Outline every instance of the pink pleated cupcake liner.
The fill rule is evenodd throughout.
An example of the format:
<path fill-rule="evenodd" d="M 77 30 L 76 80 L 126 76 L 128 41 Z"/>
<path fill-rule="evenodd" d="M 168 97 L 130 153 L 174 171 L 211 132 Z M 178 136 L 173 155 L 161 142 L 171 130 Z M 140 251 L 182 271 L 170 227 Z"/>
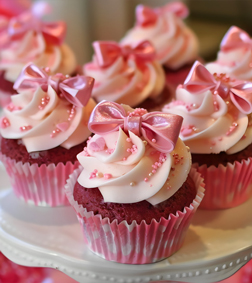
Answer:
<path fill-rule="evenodd" d="M 111 221 L 107 218 L 102 218 L 101 215 L 94 215 L 93 212 L 89 212 L 81 205 L 76 202 L 73 197 L 73 190 L 78 177 L 82 169 L 81 167 L 75 170 L 67 181 L 66 188 L 66 194 L 77 215 L 79 222 L 81 225 L 84 237 L 84 241 L 92 252 L 105 259 L 111 261 L 130 264 L 140 264 L 151 263 L 159 261 L 170 256 L 178 250 L 182 245 L 187 231 L 193 216 L 201 202 L 204 195 L 204 185 L 203 180 L 200 175 L 195 169 L 191 170 L 190 174 L 194 181 L 197 189 L 197 195 L 189 207 L 185 207 L 183 212 L 177 212 L 176 215 L 170 214 L 168 219 L 162 218 L 158 223 L 154 218 L 149 225 L 143 220 L 139 225 L 135 220 L 129 225 L 125 220 L 118 224 L 117 220 Z"/>
<path fill-rule="evenodd" d="M 205 196 L 201 203 L 200 208 L 205 209 L 223 209 L 235 207 L 243 203 L 249 199 L 252 195 L 252 158 L 248 158 L 247 160 L 243 160 L 240 162 L 229 163 L 225 166 L 221 164 L 218 167 L 214 166 L 207 167 L 206 165 L 198 166 L 197 162 L 192 166 L 201 174 L 204 179 L 205 185 Z"/>
<path fill-rule="evenodd" d="M 18 198 L 23 200 L 28 203 L 33 204 L 37 206 L 47 206 L 51 207 L 60 206 L 65 206 L 70 205 L 66 196 L 64 187 L 69 176 L 75 169 L 79 167 L 79 163 L 77 160 L 73 165 L 70 161 L 65 164 L 61 163 L 56 164 L 51 164 L 47 166 L 44 164 L 40 166 L 37 164 L 33 164 L 18 162 L 0 153 L 0 159 L 4 165 L 11 182 L 12 188 L 15 194 Z"/>

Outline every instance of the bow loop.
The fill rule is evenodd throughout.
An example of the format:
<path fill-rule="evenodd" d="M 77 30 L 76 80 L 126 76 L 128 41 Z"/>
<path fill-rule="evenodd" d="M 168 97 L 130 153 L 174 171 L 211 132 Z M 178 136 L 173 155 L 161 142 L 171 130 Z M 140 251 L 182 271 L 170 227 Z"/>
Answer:
<path fill-rule="evenodd" d="M 196 61 L 190 71 L 187 77 L 184 82 L 183 87 L 190 92 L 194 94 L 197 94 L 205 91 L 215 89 L 218 84 L 214 77 L 213 76 L 200 62 Z"/>
<path fill-rule="evenodd" d="M 30 62 L 29 64 L 25 66 L 16 81 L 13 88 L 19 92 L 30 90 L 34 90 L 40 87 L 46 91 L 48 86 L 50 85 L 60 97 L 64 97 L 67 101 L 76 106 L 81 107 L 86 105 L 91 96 L 92 89 L 94 84 L 94 79 L 90 77 L 84 76 L 79 76 L 68 78 L 62 74 L 58 74 L 51 76 L 48 73 L 45 69 L 40 68 Z"/>
<path fill-rule="evenodd" d="M 235 26 L 232 26 L 225 35 L 220 45 L 221 49 L 221 51 L 230 51 L 239 48 L 252 48 L 252 41 L 250 37 L 246 32 L 239 28 Z"/>
<path fill-rule="evenodd" d="M 182 123 L 183 118 L 177 115 L 169 114 L 158 112 L 146 113 L 146 110 L 142 109 L 136 109 L 128 115 L 122 106 L 114 102 L 102 101 L 95 107 L 90 117 L 89 124 L 89 129 L 96 134 L 104 135 L 116 131 L 121 127 L 126 132 L 130 131 L 139 136 L 141 136 L 153 147 L 159 151 L 167 153 L 173 150 L 177 141 Z"/>
<path fill-rule="evenodd" d="M 147 6 L 142 5 L 138 5 L 136 8 L 136 17 L 137 25 L 143 26 L 147 26 L 150 25 L 155 24 L 158 18 L 158 16 L 156 12 L 152 9 Z"/>
<path fill-rule="evenodd" d="M 121 56 L 126 60 L 131 56 L 141 61 L 150 61 L 154 60 L 155 56 L 155 50 L 151 43 L 148 41 L 143 41 L 138 44 L 134 47 L 127 45 L 122 46 L 115 42 L 111 41 L 97 41 L 93 43 L 93 47 L 95 52 L 95 56 L 97 63 L 101 68 L 105 68 L 110 66 Z"/>
<path fill-rule="evenodd" d="M 252 83 L 245 81 L 240 81 L 233 79 L 231 79 L 224 74 L 216 74 L 212 75 L 202 64 L 196 61 L 193 66 L 186 79 L 184 83 L 183 88 L 193 94 L 199 94 L 209 90 L 214 94 L 218 94 L 223 99 L 228 99 L 229 97 L 238 110 L 246 114 L 250 114 L 252 111 Z"/>
<path fill-rule="evenodd" d="M 185 4 L 181 2 L 178 1 L 176 2 L 177 1 L 169 3 L 162 8 L 164 12 L 167 12 L 172 13 L 178 17 L 182 19 L 186 18 L 189 14 L 189 10 Z"/>

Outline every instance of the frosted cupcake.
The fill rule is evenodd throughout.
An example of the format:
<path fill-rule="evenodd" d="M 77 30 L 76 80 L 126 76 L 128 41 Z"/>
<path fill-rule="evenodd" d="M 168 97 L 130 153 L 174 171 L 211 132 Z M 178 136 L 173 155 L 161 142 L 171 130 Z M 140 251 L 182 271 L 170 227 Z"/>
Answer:
<path fill-rule="evenodd" d="M 110 41 L 98 41 L 93 43 L 94 54 L 92 62 L 85 64 L 83 68 L 84 74 L 95 78 L 95 84 L 93 89 L 92 96 L 97 102 L 108 100 L 129 105 L 133 107 L 137 106 L 150 97 L 153 101 L 158 99 L 164 87 L 165 81 L 164 72 L 160 64 L 154 60 L 155 55 L 155 51 L 152 45 L 147 41 L 142 42 L 134 47 L 130 47 L 126 45 L 119 45 L 118 43 Z"/>
<path fill-rule="evenodd" d="M 68 204 L 64 191 L 65 182 L 71 172 L 79 166 L 76 156 L 83 148 L 90 133 L 87 127 L 88 120 L 95 103 L 90 97 L 92 88 L 94 82 L 93 78 L 82 76 L 78 76 L 70 78 L 60 74 L 50 76 L 49 69 L 41 69 L 33 64 L 28 64 L 23 70 L 14 85 L 14 89 L 19 93 L 10 97 L 12 101 L 8 106 L 3 109 L 3 115 L 0 122 L 1 144 L 1 149 L 0 158 L 4 165 L 9 176 L 14 191 L 18 198 L 22 199 L 28 203 L 43 206 L 55 206 Z"/>
<path fill-rule="evenodd" d="M 134 27 L 128 31 L 124 38 L 121 40 L 121 44 L 125 44 L 129 45 L 136 44 L 144 40 L 149 40 L 153 45 L 156 51 L 156 59 L 165 67 L 166 77 L 166 85 L 170 92 L 170 96 L 174 96 L 177 85 L 183 82 L 191 67 L 191 64 L 198 58 L 199 46 L 198 39 L 192 30 L 186 26 L 183 21 L 189 14 L 188 8 L 182 2 L 174 2 L 158 8 L 152 8 L 142 5 L 138 5 L 136 8 L 136 22 Z"/>
<path fill-rule="evenodd" d="M 180 116 L 158 112 L 147 113 L 146 109 L 133 109 L 128 106 L 111 102 L 103 101 L 97 105 L 91 115 L 89 122 L 89 129 L 96 134 L 88 140 L 87 146 L 77 157 L 82 166 L 72 174 L 66 185 L 66 193 L 72 206 L 74 207 L 83 230 L 86 243 L 93 252 L 106 259 L 123 263 L 140 264 L 158 261 L 169 256 L 178 250 L 181 246 L 192 217 L 196 210 L 203 196 L 203 187 L 202 180 L 196 170 L 191 170 L 191 158 L 190 153 L 178 136 L 182 120 Z"/>
<path fill-rule="evenodd" d="M 218 73 L 223 73 L 227 74 L 232 77 L 243 80 L 252 80 L 252 40 L 248 33 L 239 28 L 233 25 L 227 32 L 221 42 L 220 47 L 220 51 L 218 52 L 216 61 L 207 64 L 206 67 L 211 73 L 217 72 Z"/>
<path fill-rule="evenodd" d="M 48 12 L 49 7 L 45 4 L 37 3 L 32 9 L 17 16 L 11 18 L 8 24 L 0 34 L 1 43 L 0 48 L 0 96 L 2 99 L 4 106 L 10 102 L 10 95 L 17 92 L 13 89 L 13 85 L 25 64 L 32 62 L 39 67 L 49 67 L 53 74 L 60 73 L 67 75 L 74 74 L 76 67 L 76 61 L 75 56 L 72 51 L 64 42 L 66 31 L 66 26 L 64 22 L 44 22 L 41 18 L 44 13 Z"/>
<path fill-rule="evenodd" d="M 193 67 L 183 85 L 178 86 L 176 96 L 177 100 L 172 102 L 164 107 L 163 111 L 166 113 L 171 113 L 180 115 L 184 118 L 180 133 L 180 137 L 190 149 L 192 153 L 193 166 L 201 173 L 204 178 L 206 186 L 206 194 L 201 206 L 202 208 L 215 209 L 234 207 L 242 203 L 252 196 L 252 177 L 251 173 L 252 167 L 251 161 L 252 139 L 251 117 L 252 109 L 252 85 L 250 82 L 233 79 L 224 74 L 211 74 L 200 62 L 195 62 Z"/>

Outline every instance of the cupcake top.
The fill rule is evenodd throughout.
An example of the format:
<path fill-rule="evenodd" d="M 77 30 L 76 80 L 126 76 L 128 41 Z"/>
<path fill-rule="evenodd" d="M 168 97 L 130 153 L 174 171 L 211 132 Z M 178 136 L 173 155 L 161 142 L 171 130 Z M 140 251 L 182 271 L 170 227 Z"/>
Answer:
<path fill-rule="evenodd" d="M 252 80 L 252 40 L 248 34 L 244 31 L 236 26 L 232 26 L 225 35 L 220 45 L 220 51 L 218 52 L 216 61 L 210 63 L 205 66 L 211 73 L 217 72 L 218 73 L 226 73 L 232 77 L 244 80 Z"/>
<path fill-rule="evenodd" d="M 54 73 L 72 74 L 76 68 L 76 61 L 75 56 L 72 51 L 64 42 L 66 31 L 66 26 L 64 22 L 44 22 L 41 18 L 44 13 L 47 13 L 49 8 L 47 4 L 43 3 L 37 3 L 29 10 L 9 20 L 7 25 L 0 31 L 0 70 L 4 71 L 5 79 L 14 83 L 22 69 L 27 63 L 31 62 L 40 67 L 50 67 L 51 72 Z"/>
<path fill-rule="evenodd" d="M 177 69 L 186 64 L 194 61 L 198 55 L 198 41 L 194 33 L 184 24 L 183 19 L 186 18 L 189 12 L 187 7 L 182 2 L 173 2 L 159 8 L 152 8 L 142 5 L 138 5 L 136 9 L 136 22 L 134 27 L 128 31 L 125 37 L 121 41 L 122 44 L 127 44 L 132 45 L 144 40 L 149 40 L 154 46 L 157 52 L 156 59 L 163 65 L 172 69 Z"/>
<path fill-rule="evenodd" d="M 180 137 L 190 149 L 192 153 L 219 153 L 224 150 L 227 154 L 232 154 L 240 151 L 252 143 L 251 111 L 252 112 L 252 82 L 233 79 L 223 73 L 219 74 L 216 73 L 212 74 L 199 62 L 195 62 L 183 85 L 178 86 L 176 93 L 176 100 L 170 103 L 163 108 L 164 113 L 171 113 L 180 115 L 184 118 L 180 133 Z"/>
<path fill-rule="evenodd" d="M 176 115 L 159 112 L 153 112 L 147 113 L 146 109 L 140 108 L 133 109 L 128 106 L 119 104 L 112 102 L 103 101 L 95 107 L 90 117 L 89 126 L 90 130 L 96 134 L 88 140 L 87 145 L 84 149 L 77 157 L 83 168 L 83 169 L 77 181 L 84 187 L 89 188 L 94 188 L 98 187 L 103 197 L 105 202 L 126 203 L 133 203 L 145 200 L 154 205 L 167 199 L 171 196 L 179 189 L 186 179 L 190 170 L 191 164 L 191 156 L 189 150 L 178 137 L 182 121 L 182 117 Z"/>
<path fill-rule="evenodd" d="M 92 89 L 94 82 L 93 78 L 84 76 L 68 77 L 62 74 L 50 75 L 49 68 L 41 69 L 30 62 L 22 71 L 14 85 L 14 89 L 19 93 L 10 97 L 12 102 L 3 109 L 3 116 L 0 122 L 0 132 L 3 137 L 9 139 L 21 139 L 28 152 L 45 150 L 60 146 L 68 149 L 86 140 L 90 134 L 87 126 L 89 117 L 95 105 L 94 101 L 90 98 Z"/>
<path fill-rule="evenodd" d="M 160 64 L 156 61 L 154 61 L 155 53 L 153 46 L 148 41 L 144 41 L 133 47 L 125 45 L 120 45 L 112 41 L 98 41 L 93 43 L 94 51 L 95 51 L 92 62 L 85 64 L 83 68 L 84 74 L 95 78 L 95 84 L 93 90 L 92 95 L 97 102 L 104 100 L 108 100 L 126 104 L 132 107 L 136 106 L 149 97 L 156 97 L 164 89 L 165 79 L 164 72 Z"/>

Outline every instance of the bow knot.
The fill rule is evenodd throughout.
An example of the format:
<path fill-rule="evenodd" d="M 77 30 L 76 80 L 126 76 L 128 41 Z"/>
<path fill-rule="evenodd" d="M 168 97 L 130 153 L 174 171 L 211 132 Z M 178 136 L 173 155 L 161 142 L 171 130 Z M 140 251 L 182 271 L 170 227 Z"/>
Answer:
<path fill-rule="evenodd" d="M 230 51 L 239 48 L 248 48 L 252 49 L 252 41 L 250 37 L 246 32 L 235 26 L 232 26 L 225 35 L 220 45 L 221 49 L 221 51 Z"/>
<path fill-rule="evenodd" d="M 99 66 L 102 68 L 105 68 L 111 66 L 121 55 L 126 61 L 130 56 L 141 62 L 149 61 L 153 61 L 155 57 L 155 50 L 151 43 L 149 41 L 145 41 L 141 42 L 137 45 L 134 47 L 127 45 L 122 46 L 115 42 L 111 41 L 97 41 L 93 43 L 93 47 L 95 52 L 95 57 Z"/>
<path fill-rule="evenodd" d="M 166 13 L 171 13 L 182 19 L 187 17 L 189 13 L 189 11 L 185 4 L 184 4 L 180 2 L 172 2 L 160 8 L 155 8 L 153 9 L 147 6 L 143 5 L 138 5 L 136 9 L 136 19 L 137 25 L 142 26 L 146 26 L 155 24 L 157 21 L 159 16 L 163 15 Z"/>
<path fill-rule="evenodd" d="M 250 114 L 252 111 L 252 82 L 242 81 L 235 80 L 230 78 L 224 74 L 211 74 L 200 62 L 196 61 L 193 66 L 188 75 L 182 87 L 193 94 L 199 94 L 209 90 L 214 94 L 220 96 L 224 99 L 230 98 L 233 103 L 238 109 L 240 111 L 245 114 Z"/>
<path fill-rule="evenodd" d="M 96 105 L 96 106 L 91 114 L 89 121 L 89 127 L 90 131 L 96 134 L 104 135 L 116 131 L 121 127 L 126 132 L 130 131 L 139 136 L 141 136 L 153 147 L 161 152 L 168 153 L 172 151 L 176 144 L 179 134 L 183 119 L 181 116 L 159 112 L 153 112 L 149 113 L 144 109 L 136 109 L 128 115 L 122 106 L 114 102 L 103 101 Z"/>
<path fill-rule="evenodd" d="M 62 74 L 58 74 L 50 76 L 47 71 L 50 71 L 47 69 L 42 69 L 31 63 L 25 66 L 16 81 L 13 88 L 19 92 L 30 90 L 34 90 L 40 87 L 45 91 L 46 91 L 49 85 L 51 86 L 60 97 L 64 97 L 67 101 L 78 107 L 82 107 L 86 105 L 89 100 L 91 96 L 92 89 L 94 84 L 94 79 L 90 77 L 85 76 L 67 77 Z"/>

